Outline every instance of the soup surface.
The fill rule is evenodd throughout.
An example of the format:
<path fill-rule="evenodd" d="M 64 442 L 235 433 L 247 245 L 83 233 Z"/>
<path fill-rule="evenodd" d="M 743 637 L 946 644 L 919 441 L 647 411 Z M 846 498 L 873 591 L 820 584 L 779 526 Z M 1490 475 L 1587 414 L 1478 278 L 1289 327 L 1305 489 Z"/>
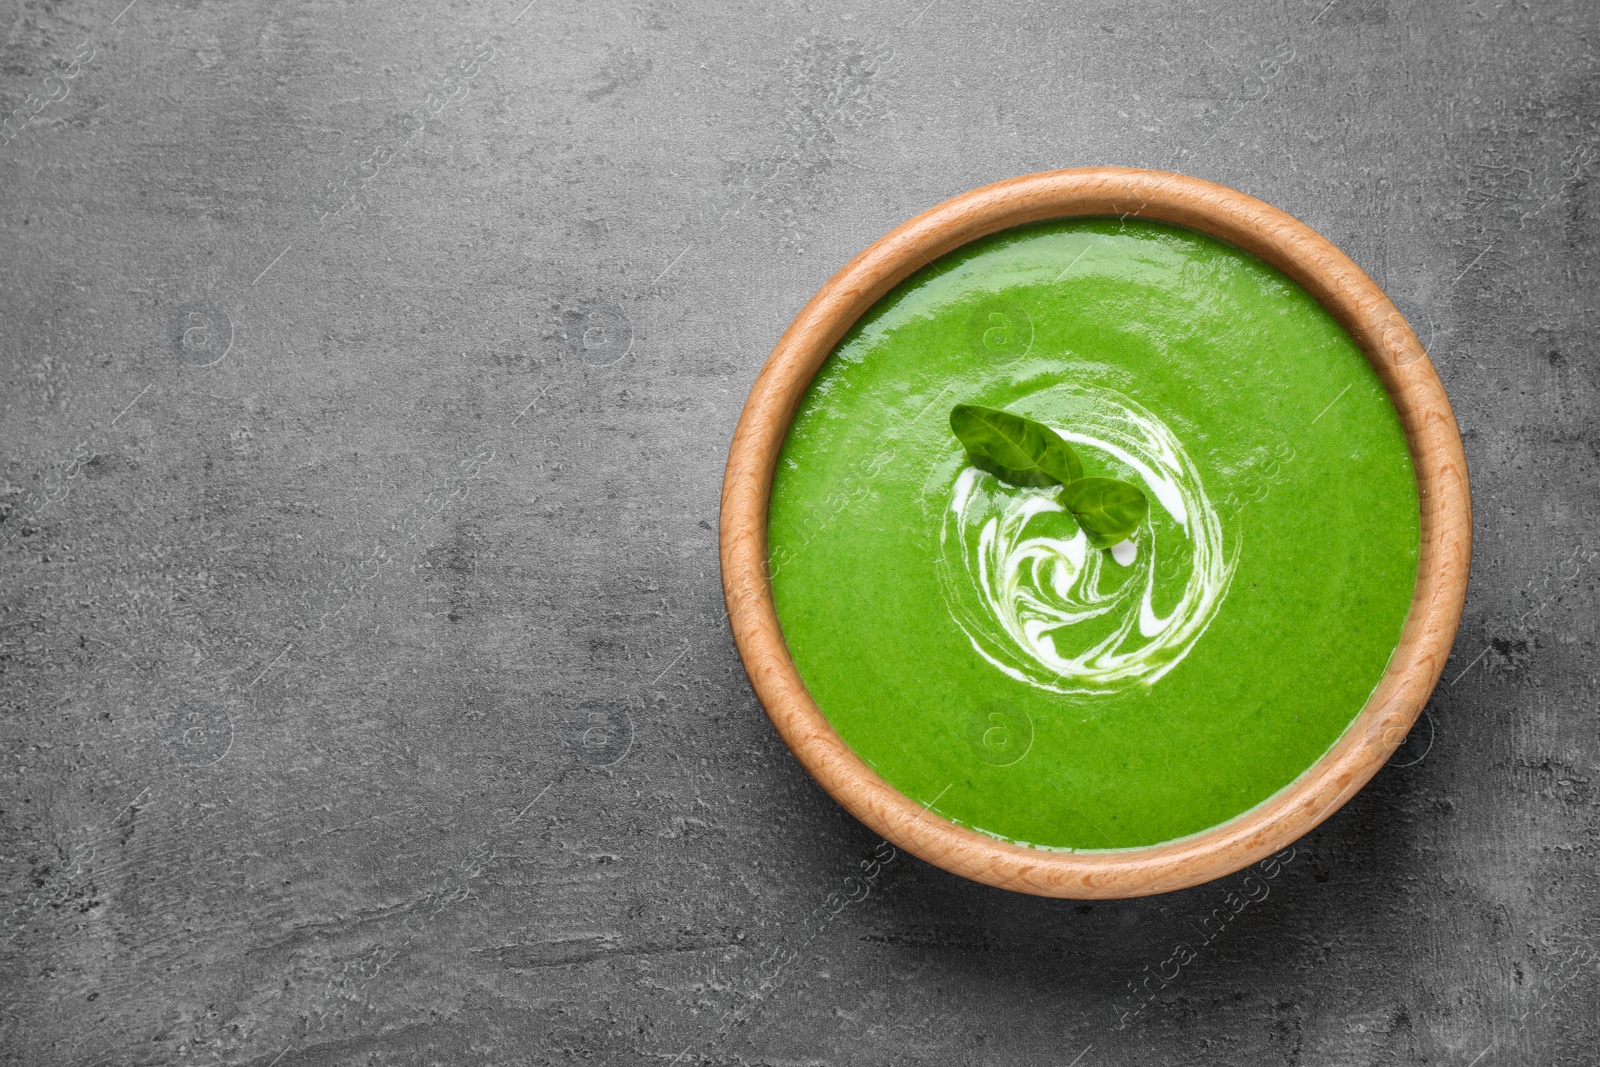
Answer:
<path fill-rule="evenodd" d="M 1360 348 L 1312 297 L 1281 273 L 1236 248 L 1195 232 L 1152 222 L 1087 219 L 1024 226 L 969 245 L 925 268 L 876 304 L 827 359 L 796 414 L 778 464 L 769 519 L 773 592 L 787 643 L 811 695 L 846 742 L 893 786 L 947 818 L 995 837 L 1043 848 L 1102 849 L 1148 845 L 1200 831 L 1248 810 L 1294 780 L 1331 746 L 1365 704 L 1395 649 L 1413 592 L 1418 558 L 1418 503 L 1413 469 L 1397 414 Z M 1145 524 L 1118 553 L 1091 548 L 1049 489 L 1012 487 L 970 465 L 948 422 L 957 402 L 1002 407 L 1049 425 L 1074 446 L 1088 475 L 1125 479 L 1143 488 L 1151 507 Z"/>

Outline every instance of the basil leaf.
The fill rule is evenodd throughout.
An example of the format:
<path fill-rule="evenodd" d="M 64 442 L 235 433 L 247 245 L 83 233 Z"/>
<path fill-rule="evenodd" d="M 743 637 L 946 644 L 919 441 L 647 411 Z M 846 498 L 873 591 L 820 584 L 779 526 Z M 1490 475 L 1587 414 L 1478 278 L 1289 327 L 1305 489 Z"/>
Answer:
<path fill-rule="evenodd" d="M 1065 486 L 1059 494 L 1060 501 L 1074 516 L 1095 548 L 1108 548 L 1124 540 L 1142 524 L 1148 512 L 1148 502 L 1142 490 L 1127 482 L 1115 479 L 1092 477 L 1079 479 Z"/>
<path fill-rule="evenodd" d="M 1036 487 L 1070 483 L 1082 477 L 1082 464 L 1071 446 L 1051 429 L 1033 420 L 1002 410 L 971 404 L 961 404 L 952 409 L 950 419 L 952 429 L 967 451 L 969 458 L 974 465 L 1013 485 Z"/>

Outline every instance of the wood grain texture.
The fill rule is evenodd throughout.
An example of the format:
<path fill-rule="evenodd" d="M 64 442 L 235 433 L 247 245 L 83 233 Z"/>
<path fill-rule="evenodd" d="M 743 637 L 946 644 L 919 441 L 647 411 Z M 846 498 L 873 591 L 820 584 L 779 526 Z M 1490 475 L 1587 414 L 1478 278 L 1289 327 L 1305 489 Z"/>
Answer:
<path fill-rule="evenodd" d="M 722 494 L 720 544 L 723 584 L 734 638 L 755 691 L 788 747 L 823 787 L 851 813 L 899 847 L 962 877 L 1021 892 L 1071 898 L 1121 898 L 1176 890 L 1224 876 L 1281 849 L 1319 824 L 1368 782 L 1404 739 L 1437 682 L 1455 637 L 1465 597 L 1471 548 L 1470 494 L 1464 453 L 1451 407 L 1431 362 L 1395 305 L 1355 263 L 1310 228 L 1272 206 L 1223 186 L 1176 174 L 1121 168 L 1085 168 L 1028 175 L 981 188 L 947 201 L 903 224 L 867 248 L 828 281 L 782 335 L 752 388 L 731 445 Z M 768 579 L 766 522 L 775 464 L 795 409 L 816 372 L 850 326 L 893 286 L 943 254 L 993 232 L 1047 219 L 1107 215 L 1161 220 L 1206 232 L 1258 256 L 1293 278 L 1324 305 L 1364 349 L 1387 389 L 1406 432 L 1418 480 L 1421 546 L 1415 594 L 1396 653 L 1367 705 L 1337 743 L 1301 777 L 1258 806 L 1215 828 L 1161 845 L 1116 851 L 1056 852 L 1003 843 L 957 826 L 895 790 L 854 754 L 827 722 L 801 681 L 784 641 Z"/>

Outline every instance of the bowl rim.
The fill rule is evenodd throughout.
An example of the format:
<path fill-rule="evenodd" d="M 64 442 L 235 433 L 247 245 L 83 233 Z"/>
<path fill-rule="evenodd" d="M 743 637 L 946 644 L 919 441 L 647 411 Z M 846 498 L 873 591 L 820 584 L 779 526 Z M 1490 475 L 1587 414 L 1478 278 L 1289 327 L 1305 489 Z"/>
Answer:
<path fill-rule="evenodd" d="M 721 499 L 719 546 L 730 628 L 751 684 L 774 726 L 801 764 L 834 799 L 890 843 L 954 874 L 990 885 L 1043 896 L 1089 899 L 1123 898 L 1179 890 L 1228 875 L 1282 849 L 1321 823 L 1365 785 L 1403 741 L 1436 685 L 1452 647 L 1465 600 L 1471 551 L 1470 492 L 1464 450 L 1451 406 L 1431 361 L 1393 302 L 1351 259 L 1304 223 L 1246 193 L 1190 176 L 1135 168 L 1089 167 L 1030 174 L 984 186 L 937 204 L 872 243 L 824 284 L 783 333 L 754 382 L 731 443 Z M 850 327 L 897 283 L 951 251 L 989 234 L 1034 222 L 1083 216 L 1134 217 L 1172 223 L 1221 239 L 1280 269 L 1314 296 L 1355 339 L 1379 374 L 1404 428 L 1418 485 L 1420 540 L 1416 587 L 1399 643 L 1376 689 L 1341 737 L 1306 771 L 1264 801 L 1216 826 L 1165 843 L 1115 850 L 1055 851 L 1008 843 L 946 819 L 887 783 L 845 744 L 813 702 L 789 654 L 774 605 L 768 571 L 767 516 L 777 458 L 796 408 L 818 369 Z"/>

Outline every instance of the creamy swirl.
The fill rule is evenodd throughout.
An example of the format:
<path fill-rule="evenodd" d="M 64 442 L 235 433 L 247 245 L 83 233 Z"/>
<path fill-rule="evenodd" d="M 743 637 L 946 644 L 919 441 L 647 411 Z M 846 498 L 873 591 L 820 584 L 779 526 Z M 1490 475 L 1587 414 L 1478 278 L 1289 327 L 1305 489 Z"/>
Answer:
<path fill-rule="evenodd" d="M 973 467 L 941 468 L 940 492 L 950 500 L 942 522 L 939 571 L 946 604 L 976 651 L 995 667 L 1019 681 L 1060 693 L 1109 693 L 1136 683 L 1150 686 L 1180 663 L 1207 629 L 1228 592 L 1238 555 L 1226 558 L 1220 521 L 1196 468 L 1171 430 L 1147 409 L 1113 390 L 1064 384 L 1047 387 L 1006 406 L 1052 428 L 1077 449 L 1089 473 L 1124 478 L 1142 486 L 1151 502 L 1149 518 L 1114 554 L 1094 550 L 1049 489 L 1014 488 Z"/>

